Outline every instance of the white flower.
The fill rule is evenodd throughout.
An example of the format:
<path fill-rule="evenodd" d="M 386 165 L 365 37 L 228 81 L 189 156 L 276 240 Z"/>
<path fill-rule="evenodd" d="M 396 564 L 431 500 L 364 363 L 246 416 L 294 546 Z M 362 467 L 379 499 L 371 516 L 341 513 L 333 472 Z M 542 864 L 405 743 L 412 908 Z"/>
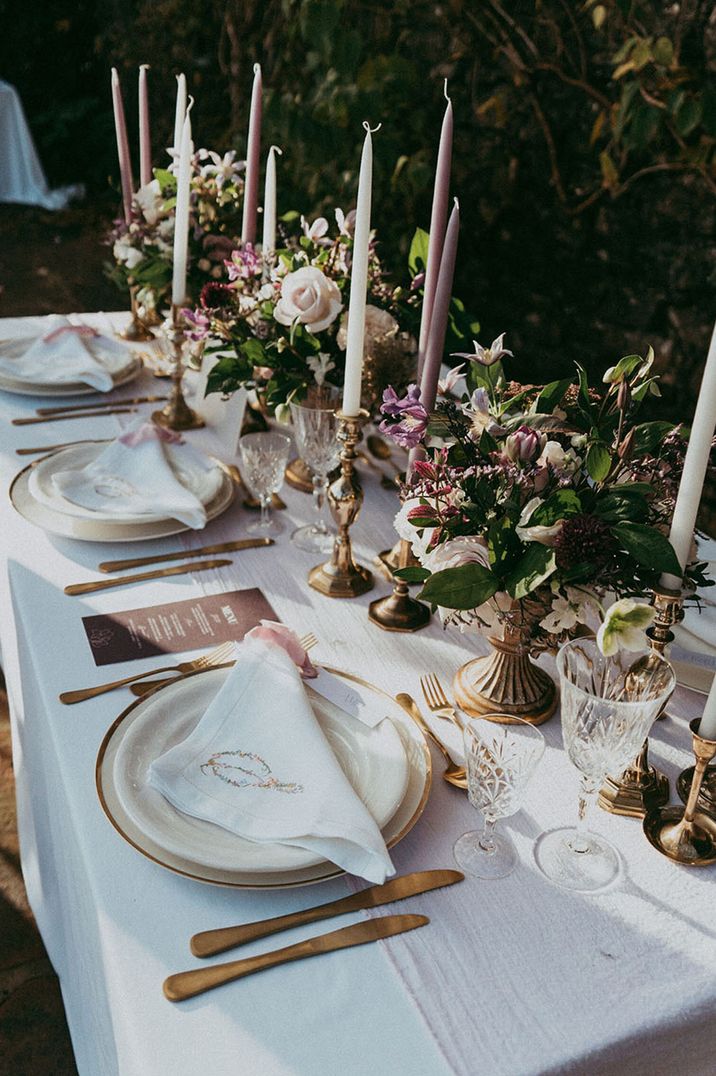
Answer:
<path fill-rule="evenodd" d="M 394 528 L 400 538 L 410 542 L 414 555 L 424 564 L 427 553 L 427 548 L 431 539 L 434 528 L 424 528 L 419 531 L 407 518 L 410 510 L 420 505 L 420 498 L 406 498 L 394 520 Z"/>
<path fill-rule="evenodd" d="M 485 348 L 473 339 L 473 345 L 474 351 L 470 353 L 452 353 L 454 356 L 472 361 L 476 361 L 482 365 L 486 366 L 490 366 L 494 364 L 504 356 L 513 356 L 512 352 L 504 348 L 504 342 L 505 332 L 494 340 L 489 348 Z"/>
<path fill-rule="evenodd" d="M 335 368 L 335 364 L 328 353 L 319 352 L 319 354 L 308 358 L 307 363 L 313 374 L 315 382 L 319 387 L 324 384 L 326 375 L 329 371 Z"/>
<path fill-rule="evenodd" d="M 655 608 L 630 598 L 624 598 L 611 605 L 606 613 L 604 621 L 597 634 L 597 643 L 604 656 L 611 656 L 621 648 L 631 651 L 637 651 L 645 649 L 647 642 L 645 630 L 654 621 Z"/>
<path fill-rule="evenodd" d="M 352 209 L 346 215 L 340 207 L 335 207 L 335 218 L 340 234 L 349 237 L 353 236 L 355 228 L 356 210 Z"/>
<path fill-rule="evenodd" d="M 489 396 L 485 388 L 481 387 L 474 390 L 469 401 L 462 406 L 462 411 L 471 421 L 471 436 L 478 441 L 482 432 L 492 424 L 493 420 L 489 410 Z"/>
<path fill-rule="evenodd" d="M 551 611 L 539 622 L 543 630 L 551 634 L 558 634 L 564 631 L 571 631 L 578 623 L 587 624 L 590 609 L 597 603 L 595 597 L 586 591 L 567 586 L 564 594 L 556 594 L 552 601 Z"/>
<path fill-rule="evenodd" d="M 162 200 L 161 188 L 158 180 L 154 179 L 149 183 L 143 186 L 135 193 L 134 198 L 148 224 L 152 226 L 156 224 L 162 214 L 163 198 Z"/>
<path fill-rule="evenodd" d="M 539 457 L 535 464 L 538 466 L 545 466 L 550 465 L 557 470 L 566 473 L 572 473 L 578 468 L 580 461 L 572 449 L 564 450 L 560 443 L 556 441 L 548 440 L 545 444 Z"/>
<path fill-rule="evenodd" d="M 326 277 L 320 269 L 312 266 L 305 266 L 286 275 L 282 281 L 280 298 L 274 310 L 274 317 L 280 324 L 291 325 L 295 322 L 305 324 L 310 332 L 315 333 L 326 329 L 337 317 L 343 306 L 340 290 L 335 282 Z"/>
<path fill-rule="evenodd" d="M 217 189 L 221 190 L 224 184 L 233 182 L 237 179 L 244 165 L 236 162 L 236 150 L 231 150 L 222 156 L 211 150 L 201 149 L 199 153 L 199 160 L 210 160 L 211 164 L 206 164 L 201 167 L 200 173 L 203 178 L 215 177 Z"/>
<path fill-rule="evenodd" d="M 315 243 L 322 239 L 327 233 L 329 229 L 328 221 L 324 217 L 320 217 L 310 224 L 305 217 L 301 216 L 301 223 L 305 236 L 310 240 Z"/>
<path fill-rule="evenodd" d="M 464 362 L 460 365 L 450 369 L 445 378 L 438 380 L 437 390 L 439 395 L 445 396 L 452 391 L 457 383 L 464 375 Z"/>
<path fill-rule="evenodd" d="M 528 521 L 536 510 L 542 503 L 542 497 L 533 497 L 523 508 L 516 530 L 517 535 L 522 542 L 536 542 L 548 546 L 553 546 L 561 530 L 564 520 L 560 519 L 550 526 L 538 525 L 527 526 Z"/>
<path fill-rule="evenodd" d="M 142 251 L 121 240 L 117 240 L 113 247 L 113 254 L 116 260 L 124 263 L 128 271 L 133 270 L 143 259 L 143 255 Z"/>

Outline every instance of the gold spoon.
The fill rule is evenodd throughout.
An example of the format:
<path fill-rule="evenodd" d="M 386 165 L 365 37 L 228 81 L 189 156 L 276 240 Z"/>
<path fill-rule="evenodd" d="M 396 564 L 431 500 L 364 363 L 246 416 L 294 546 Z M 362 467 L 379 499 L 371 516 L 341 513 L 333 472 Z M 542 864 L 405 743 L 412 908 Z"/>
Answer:
<path fill-rule="evenodd" d="M 381 438 L 375 434 L 369 434 L 366 440 L 367 447 L 373 456 L 382 461 L 387 462 L 394 468 L 397 474 L 403 474 L 403 469 L 397 465 L 393 459 L 391 447 Z"/>
<path fill-rule="evenodd" d="M 405 693 L 400 693 L 395 696 L 396 702 L 404 709 L 420 728 L 433 742 L 438 748 L 446 760 L 447 765 L 442 775 L 444 780 L 458 788 L 467 789 L 467 778 L 465 768 L 456 765 L 445 747 L 433 732 L 423 717 L 417 705 L 411 696 Z"/>

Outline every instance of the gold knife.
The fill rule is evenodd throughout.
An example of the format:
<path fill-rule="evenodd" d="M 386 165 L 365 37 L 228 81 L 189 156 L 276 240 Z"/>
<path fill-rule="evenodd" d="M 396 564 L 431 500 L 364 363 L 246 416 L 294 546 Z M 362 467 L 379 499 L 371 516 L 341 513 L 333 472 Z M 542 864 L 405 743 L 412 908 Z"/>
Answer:
<path fill-rule="evenodd" d="M 197 995 L 210 989 L 277 965 L 386 938 L 427 925 L 430 921 L 426 916 L 411 914 L 379 917 L 312 938 L 296 944 L 260 955 L 171 975 L 164 981 L 163 992 L 170 1001 L 180 1001 Z"/>
<path fill-rule="evenodd" d="M 76 595 L 89 593 L 118 586 L 170 576 L 220 568 L 234 563 L 229 559 L 203 561 L 144 572 L 129 576 L 121 576 L 106 580 L 69 585 L 64 588 L 65 595 Z"/>
<path fill-rule="evenodd" d="M 49 445 L 19 448 L 15 450 L 16 454 L 21 455 L 48 454 L 54 451 L 80 444 L 93 443 L 103 443 L 93 439 L 79 440 Z"/>
<path fill-rule="evenodd" d="M 457 870 L 442 869 L 417 872 L 393 879 L 384 884 L 371 886 L 359 892 L 337 900 L 307 909 L 261 921 L 197 933 L 191 938 L 190 945 L 191 951 L 195 956 L 204 957 L 216 955 L 229 949 L 270 935 L 274 933 L 363 909 L 376 907 L 463 881 L 465 876 Z"/>
<path fill-rule="evenodd" d="M 78 412 L 110 407 L 114 407 L 167 401 L 168 397 L 161 395 L 147 395 L 131 398 L 126 398 L 71 405 L 36 408 L 36 414 L 40 416 L 49 416 L 72 412 Z"/>
<path fill-rule="evenodd" d="M 267 537 L 259 537 L 216 544 L 190 550 L 184 550 L 166 554 L 149 556 L 138 558 L 104 562 L 98 564 L 98 570 L 106 573 L 115 571 L 140 567 L 154 563 L 161 563 L 184 558 L 237 551 L 254 548 L 270 546 L 274 544 L 274 539 Z"/>
<path fill-rule="evenodd" d="M 136 409 L 129 407 L 122 408 L 109 408 L 105 410 L 84 411 L 77 413 L 67 413 L 51 416 L 41 416 L 18 418 L 12 419 L 12 424 L 16 426 L 32 425 L 37 424 L 89 417 L 97 417 L 107 415 L 121 414 L 133 412 Z"/>

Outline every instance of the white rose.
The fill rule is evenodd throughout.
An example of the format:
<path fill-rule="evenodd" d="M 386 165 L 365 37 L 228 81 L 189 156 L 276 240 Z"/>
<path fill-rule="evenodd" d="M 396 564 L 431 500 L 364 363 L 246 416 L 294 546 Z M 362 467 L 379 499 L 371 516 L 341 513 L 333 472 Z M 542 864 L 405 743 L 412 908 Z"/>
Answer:
<path fill-rule="evenodd" d="M 340 292 L 335 282 L 326 277 L 320 269 L 312 266 L 305 266 L 285 276 L 282 281 L 280 298 L 274 310 L 274 318 L 281 324 L 289 326 L 297 321 L 307 326 L 308 330 L 313 333 L 320 332 L 328 327 L 340 313 L 343 305 Z"/>
<path fill-rule="evenodd" d="M 474 536 L 460 536 L 449 540 L 436 547 L 426 558 L 425 565 L 432 573 L 451 568 L 460 567 L 468 563 L 477 562 L 489 568 L 489 554 L 486 541 L 482 537 Z"/>

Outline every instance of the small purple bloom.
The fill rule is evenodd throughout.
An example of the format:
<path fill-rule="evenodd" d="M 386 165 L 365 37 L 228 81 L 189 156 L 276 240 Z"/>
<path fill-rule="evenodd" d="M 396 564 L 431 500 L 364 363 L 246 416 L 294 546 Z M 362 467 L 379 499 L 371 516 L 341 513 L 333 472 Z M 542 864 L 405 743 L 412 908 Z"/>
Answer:
<path fill-rule="evenodd" d="M 411 449 L 418 446 L 422 441 L 429 422 L 429 414 L 419 402 L 411 406 L 403 409 L 401 421 L 397 423 L 392 423 L 385 419 L 380 425 L 380 430 L 406 449 Z"/>
<path fill-rule="evenodd" d="M 198 309 L 193 310 L 189 308 L 184 308 L 181 312 L 188 325 L 184 335 L 189 339 L 197 342 L 205 340 L 209 334 L 210 326 L 210 318 L 202 310 Z"/>
<path fill-rule="evenodd" d="M 262 274 L 262 260 L 251 243 L 247 243 L 241 248 L 237 249 L 232 252 L 230 260 L 225 261 L 230 283 L 240 279 L 245 280 Z"/>
<path fill-rule="evenodd" d="M 386 415 L 398 417 L 407 409 L 419 405 L 420 397 L 420 389 L 415 383 L 408 386 L 405 397 L 399 398 L 392 386 L 388 386 L 384 391 L 383 396 L 383 402 L 381 406 L 381 412 Z"/>

